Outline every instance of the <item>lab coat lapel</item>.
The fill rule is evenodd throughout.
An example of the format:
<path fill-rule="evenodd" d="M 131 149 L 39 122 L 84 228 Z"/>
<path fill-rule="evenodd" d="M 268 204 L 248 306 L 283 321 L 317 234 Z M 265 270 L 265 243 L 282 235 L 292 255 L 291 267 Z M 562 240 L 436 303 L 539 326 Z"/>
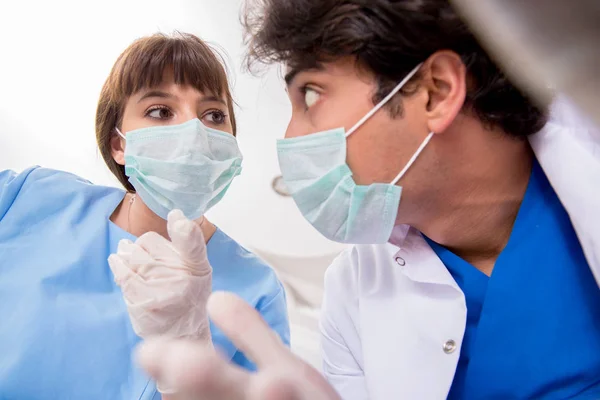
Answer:
<path fill-rule="evenodd" d="M 377 277 L 379 282 L 386 282 L 382 290 L 361 294 L 360 306 L 361 330 L 366 377 L 371 400 L 408 399 L 445 399 L 451 385 L 460 352 L 459 347 L 463 337 L 466 318 L 466 309 L 464 296 L 441 261 L 417 231 L 412 228 L 399 248 L 389 243 L 377 262 L 382 266 L 377 273 L 384 275 Z M 457 344 L 457 349 L 449 354 L 444 351 L 444 344 L 450 340 Z"/>
<path fill-rule="evenodd" d="M 581 115 L 563 98 L 559 98 L 553 105 L 551 112 L 551 119 L 544 129 L 530 138 L 530 142 L 539 162 L 558 196 L 569 215 L 580 242 L 589 265 L 600 286 L 600 130 L 593 126 L 591 122 Z"/>

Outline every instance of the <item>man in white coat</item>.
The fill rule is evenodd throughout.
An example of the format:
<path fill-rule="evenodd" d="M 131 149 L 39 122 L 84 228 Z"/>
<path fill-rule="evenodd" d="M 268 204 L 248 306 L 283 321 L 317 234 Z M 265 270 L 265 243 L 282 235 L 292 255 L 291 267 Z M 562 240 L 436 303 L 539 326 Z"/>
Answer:
<path fill-rule="evenodd" d="M 323 377 L 286 351 L 251 308 L 229 294 L 215 294 L 208 306 L 213 320 L 259 367 L 257 374 L 248 374 L 224 362 L 209 347 L 180 341 L 147 343 L 139 357 L 149 373 L 196 399 L 378 399 L 600 398 L 600 167 L 599 133 L 565 101 L 557 99 L 551 108 L 537 106 L 506 78 L 445 0 L 265 0 L 248 13 L 250 60 L 286 64 L 286 79 L 293 112 L 285 138 L 277 144 L 282 173 L 299 208 L 311 224 L 327 238 L 357 245 L 340 255 L 327 272 L 322 317 Z"/>

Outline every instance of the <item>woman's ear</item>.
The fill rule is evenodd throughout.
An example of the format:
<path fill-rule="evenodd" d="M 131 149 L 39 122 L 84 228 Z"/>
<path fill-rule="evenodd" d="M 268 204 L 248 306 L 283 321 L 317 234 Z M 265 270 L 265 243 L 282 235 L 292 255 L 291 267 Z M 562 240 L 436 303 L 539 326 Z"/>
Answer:
<path fill-rule="evenodd" d="M 452 51 L 440 51 L 433 54 L 426 62 L 426 70 L 428 94 L 429 96 L 427 107 L 427 113 L 428 127 L 431 132 L 442 133 L 449 127 L 463 107 L 466 95 L 466 68 L 459 55 Z"/>
<path fill-rule="evenodd" d="M 117 164 L 121 165 L 125 165 L 125 160 L 124 156 L 125 148 L 125 141 L 120 135 L 113 131 L 110 141 L 111 149 L 111 153 L 113 158 Z"/>

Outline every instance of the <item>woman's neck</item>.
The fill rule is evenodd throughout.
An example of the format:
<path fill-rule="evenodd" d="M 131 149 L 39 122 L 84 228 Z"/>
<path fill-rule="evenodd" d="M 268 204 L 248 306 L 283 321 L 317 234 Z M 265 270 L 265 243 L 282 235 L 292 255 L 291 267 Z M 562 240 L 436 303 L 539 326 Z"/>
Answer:
<path fill-rule="evenodd" d="M 167 221 L 163 219 L 150 210 L 140 198 L 133 193 L 126 193 L 122 201 L 117 207 L 110 218 L 112 222 L 124 230 L 137 237 L 149 232 L 155 232 L 168 239 Z M 206 242 L 208 242 L 216 230 L 216 226 L 209 221 L 204 216 L 196 221 L 201 228 Z"/>

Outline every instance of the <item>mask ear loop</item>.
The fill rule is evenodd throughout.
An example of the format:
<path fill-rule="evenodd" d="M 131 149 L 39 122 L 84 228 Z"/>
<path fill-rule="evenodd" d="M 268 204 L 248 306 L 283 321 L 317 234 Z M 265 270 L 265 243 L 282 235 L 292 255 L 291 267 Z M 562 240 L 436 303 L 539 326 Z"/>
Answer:
<path fill-rule="evenodd" d="M 434 132 L 430 132 L 406 165 L 391 183 L 391 185 L 396 185 L 401 178 L 405 175 L 408 170 L 413 164 L 429 142 L 432 138 L 434 134 Z"/>
<path fill-rule="evenodd" d="M 420 63 L 382 100 L 370 111 L 353 126 L 346 134 L 346 139 L 359 128 L 363 124 L 385 105 L 392 97 L 396 95 L 401 88 L 414 76 L 424 63 Z"/>
<path fill-rule="evenodd" d="M 121 132 L 118 128 L 119 127 L 115 127 L 115 130 L 118 134 L 119 135 L 125 140 L 126 140 L 126 138 Z"/>

